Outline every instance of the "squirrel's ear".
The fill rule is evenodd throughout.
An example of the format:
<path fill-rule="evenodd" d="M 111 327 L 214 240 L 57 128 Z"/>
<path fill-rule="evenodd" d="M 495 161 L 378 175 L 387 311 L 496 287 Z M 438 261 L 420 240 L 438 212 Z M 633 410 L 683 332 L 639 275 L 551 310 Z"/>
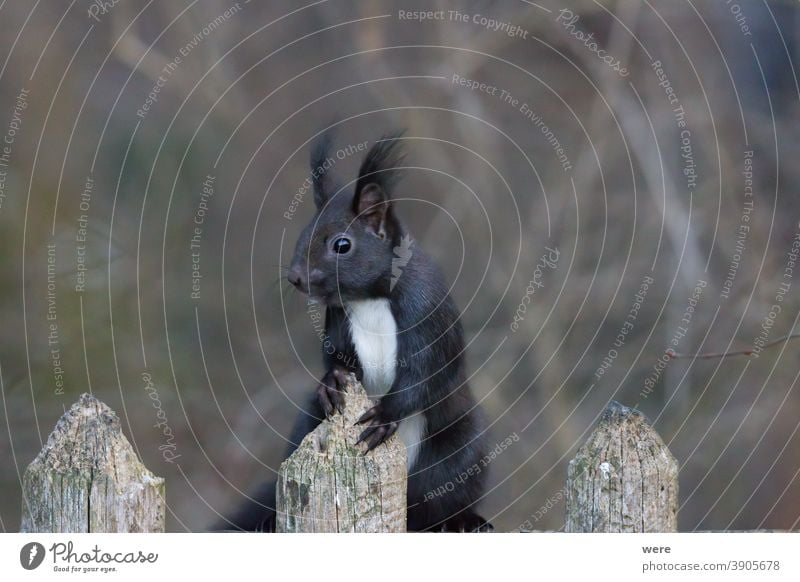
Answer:
<path fill-rule="evenodd" d="M 392 221 L 392 213 L 390 195 L 391 188 L 398 176 L 398 168 L 402 165 L 403 153 L 400 147 L 402 132 L 382 138 L 377 141 L 366 154 L 359 171 L 353 203 L 353 211 L 359 220 L 366 223 L 368 229 L 381 238 L 385 238 L 387 231 L 387 223 L 391 229 Z"/>
<path fill-rule="evenodd" d="M 365 224 L 366 229 L 382 239 L 386 237 L 386 228 L 387 218 L 390 208 L 390 202 L 383 188 L 377 183 L 370 183 L 363 186 L 355 196 L 353 210 L 356 215 L 356 219 Z"/>

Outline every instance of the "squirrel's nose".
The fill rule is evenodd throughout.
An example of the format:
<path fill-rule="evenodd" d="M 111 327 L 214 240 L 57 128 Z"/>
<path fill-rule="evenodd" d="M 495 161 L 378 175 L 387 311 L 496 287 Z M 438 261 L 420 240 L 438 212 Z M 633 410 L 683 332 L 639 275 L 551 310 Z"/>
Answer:
<path fill-rule="evenodd" d="M 289 283 L 296 287 L 302 287 L 302 268 L 298 266 L 293 266 L 290 270 L 287 276 Z"/>
<path fill-rule="evenodd" d="M 304 269 L 300 266 L 293 266 L 290 270 L 287 276 L 287 280 L 298 289 L 303 290 L 305 286 Z M 324 272 L 319 269 L 312 269 L 307 275 L 308 277 L 307 282 L 309 287 L 318 285 L 324 282 L 325 278 Z"/>

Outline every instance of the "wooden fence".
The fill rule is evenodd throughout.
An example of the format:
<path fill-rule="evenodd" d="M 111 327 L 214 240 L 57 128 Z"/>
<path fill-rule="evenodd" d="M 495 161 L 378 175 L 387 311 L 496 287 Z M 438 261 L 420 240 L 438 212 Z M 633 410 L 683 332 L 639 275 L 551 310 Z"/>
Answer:
<path fill-rule="evenodd" d="M 85 393 L 60 419 L 41 452 L 24 472 L 22 532 L 162 532 L 165 526 L 165 482 L 146 469 L 123 434 L 116 413 L 92 396 Z M 296 452 L 281 465 L 277 491 L 277 530 L 283 532 L 405 532 L 406 482 L 406 451 L 396 437 L 366 456 L 354 445 L 360 431 L 353 423 L 370 406 L 361 386 L 353 380 L 349 387 L 345 412 L 326 421 L 304 439 Z M 569 464 L 566 486 L 566 532 L 672 532 L 677 530 L 678 468 L 676 460 L 642 414 L 612 401 L 589 438 Z"/>

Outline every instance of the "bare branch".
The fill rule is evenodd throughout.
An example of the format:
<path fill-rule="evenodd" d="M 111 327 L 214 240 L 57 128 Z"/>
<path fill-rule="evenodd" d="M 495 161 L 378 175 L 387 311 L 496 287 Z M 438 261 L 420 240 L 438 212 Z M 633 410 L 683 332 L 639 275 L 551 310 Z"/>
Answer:
<path fill-rule="evenodd" d="M 708 359 L 721 358 L 735 356 L 750 356 L 756 351 L 752 349 L 711 353 L 687 354 L 679 354 L 667 351 L 670 359 L 684 359 L 688 358 L 699 359 Z M 800 333 L 793 333 L 779 338 L 763 345 L 762 350 L 785 342 L 790 340 L 800 338 Z"/>

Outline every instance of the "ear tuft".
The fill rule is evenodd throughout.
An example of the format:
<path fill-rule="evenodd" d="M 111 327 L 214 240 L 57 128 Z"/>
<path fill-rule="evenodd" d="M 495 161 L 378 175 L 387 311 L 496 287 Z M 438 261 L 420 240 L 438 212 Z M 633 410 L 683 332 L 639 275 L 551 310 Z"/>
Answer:
<path fill-rule="evenodd" d="M 362 191 L 368 184 L 377 184 L 387 196 L 390 194 L 392 185 L 396 182 L 399 175 L 398 167 L 402 165 L 404 158 L 404 154 L 402 150 L 402 137 L 405 131 L 400 131 L 385 136 L 376 142 L 371 148 L 365 157 L 360 168 L 355 190 L 355 199 L 359 198 Z"/>
<path fill-rule="evenodd" d="M 312 180 L 315 204 L 318 210 L 322 210 L 330 196 L 334 190 L 332 177 L 326 169 L 328 165 L 327 162 L 333 139 L 332 131 L 326 131 L 316 142 L 312 149 L 310 160 L 310 169 Z"/>

